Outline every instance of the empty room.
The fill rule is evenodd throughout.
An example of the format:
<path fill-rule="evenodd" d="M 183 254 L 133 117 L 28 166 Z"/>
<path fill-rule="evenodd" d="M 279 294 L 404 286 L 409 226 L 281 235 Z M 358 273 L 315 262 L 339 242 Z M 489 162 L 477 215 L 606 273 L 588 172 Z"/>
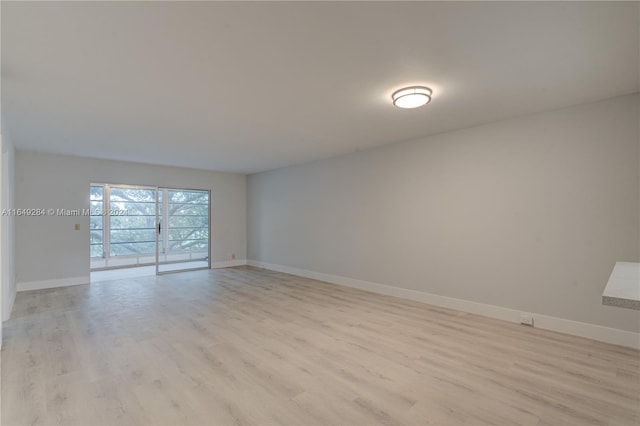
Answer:
<path fill-rule="evenodd" d="M 0 238 L 0 421 L 2 425 L 640 425 L 640 2 L 200 1 L 4 1 L 0 2 L 1 85 Z"/>

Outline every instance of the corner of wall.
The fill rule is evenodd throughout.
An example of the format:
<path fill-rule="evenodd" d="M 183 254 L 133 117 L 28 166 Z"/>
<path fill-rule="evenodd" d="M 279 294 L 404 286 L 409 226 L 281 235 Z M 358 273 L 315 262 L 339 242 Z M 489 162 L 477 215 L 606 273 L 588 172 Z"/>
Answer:
<path fill-rule="evenodd" d="M 13 217 L 9 216 L 3 216 L 0 221 L 0 242 L 1 250 L 0 263 L 1 269 L 0 276 L 2 299 L 2 312 L 1 319 L 4 321 L 9 320 L 16 296 L 15 263 L 15 221 Z M 15 203 L 15 180 L 14 176 L 15 162 L 15 148 L 8 134 L 5 131 L 1 138 L 0 195 L 0 204 L 2 209 L 10 209 L 14 207 Z"/>
<path fill-rule="evenodd" d="M 6 321 L 9 320 L 16 297 L 16 293 L 15 287 L 10 293 L 10 297 L 9 302 L 6 303 L 7 309 L 3 309 L 2 314 L 2 321 Z"/>

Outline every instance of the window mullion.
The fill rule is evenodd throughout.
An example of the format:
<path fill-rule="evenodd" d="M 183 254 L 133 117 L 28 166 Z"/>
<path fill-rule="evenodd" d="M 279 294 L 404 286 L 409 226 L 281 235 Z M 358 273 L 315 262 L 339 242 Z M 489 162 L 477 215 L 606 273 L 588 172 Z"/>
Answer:
<path fill-rule="evenodd" d="M 103 257 L 107 260 L 110 256 L 110 189 L 109 185 L 104 185 L 103 190 L 103 253 Z"/>

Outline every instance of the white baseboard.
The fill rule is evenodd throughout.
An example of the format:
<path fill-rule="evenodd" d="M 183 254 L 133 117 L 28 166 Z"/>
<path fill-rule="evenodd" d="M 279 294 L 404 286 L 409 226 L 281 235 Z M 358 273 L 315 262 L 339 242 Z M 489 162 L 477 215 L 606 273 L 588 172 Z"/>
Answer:
<path fill-rule="evenodd" d="M 229 267 L 242 266 L 247 265 L 247 260 L 245 259 L 235 259 L 237 260 L 220 261 L 216 262 L 212 262 L 211 267 L 211 269 L 225 268 Z"/>
<path fill-rule="evenodd" d="M 36 290 L 79 285 L 90 284 L 90 276 L 79 276 L 81 277 L 76 277 L 57 279 L 46 280 L 25 282 L 17 282 L 17 292 Z"/>
<path fill-rule="evenodd" d="M 437 306 L 512 322 L 519 323 L 522 311 L 513 309 L 444 296 L 371 282 L 285 266 L 252 260 L 248 260 L 247 265 L 309 278 L 377 293 L 421 302 Z M 628 331 L 538 314 L 533 313 L 534 327 L 592 339 L 613 344 L 640 349 L 640 334 Z"/>

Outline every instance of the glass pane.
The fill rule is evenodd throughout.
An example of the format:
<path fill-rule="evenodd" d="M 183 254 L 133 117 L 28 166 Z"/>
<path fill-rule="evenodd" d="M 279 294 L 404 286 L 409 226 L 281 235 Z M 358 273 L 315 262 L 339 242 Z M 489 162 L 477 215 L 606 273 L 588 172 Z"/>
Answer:
<path fill-rule="evenodd" d="M 206 240 L 208 237 L 208 228 L 169 228 L 169 240 L 172 241 L 186 240 L 197 239 L 202 239 Z"/>
<path fill-rule="evenodd" d="M 151 229 L 155 230 L 155 216 L 111 216 L 110 225 L 112 230 L 135 228 L 142 228 Z"/>
<path fill-rule="evenodd" d="M 103 198 L 103 193 L 104 191 L 103 186 L 91 186 L 90 189 L 90 200 L 102 200 Z"/>
<path fill-rule="evenodd" d="M 121 255 L 142 254 L 151 254 L 155 253 L 155 242 L 133 243 L 114 243 L 112 242 L 110 246 L 110 255 L 115 256 Z"/>
<path fill-rule="evenodd" d="M 110 198 L 111 202 L 121 201 L 128 202 L 146 202 L 155 204 L 155 189 L 123 188 L 112 187 L 110 193 Z"/>
<path fill-rule="evenodd" d="M 168 199 L 169 204 L 177 203 L 182 204 L 188 203 L 189 204 L 201 204 L 208 205 L 208 191 L 198 191 L 176 190 L 168 190 L 169 201 Z"/>
<path fill-rule="evenodd" d="M 102 257 L 103 255 L 103 248 L 102 244 L 98 244 L 100 245 L 91 245 L 90 248 L 90 256 L 93 257 Z"/>
<path fill-rule="evenodd" d="M 124 215 L 110 215 L 110 254 L 115 256 L 139 254 L 154 254 L 156 247 L 155 243 L 156 233 L 156 210 L 155 189 L 144 189 L 111 187 L 110 192 L 110 212 L 122 211 Z"/>
<path fill-rule="evenodd" d="M 144 229 L 130 229 L 126 230 L 112 230 L 110 233 L 110 244 L 123 243 L 153 242 L 155 245 L 155 229 L 148 230 Z"/>
<path fill-rule="evenodd" d="M 90 257 L 103 257 L 103 247 L 102 243 L 103 237 L 103 217 L 91 215 L 90 218 Z M 90 188 L 90 208 L 92 213 L 98 210 L 103 211 L 103 202 L 104 186 L 100 185 L 92 185 Z"/>
<path fill-rule="evenodd" d="M 208 267 L 209 235 L 209 212 L 208 203 L 209 195 L 208 191 L 166 189 L 167 203 L 168 214 L 166 232 L 162 233 L 168 248 L 164 253 L 165 262 L 161 262 L 159 266 L 160 272 L 202 267 Z"/>
<path fill-rule="evenodd" d="M 144 215 L 151 216 L 155 217 L 156 211 L 156 207 L 155 203 L 137 202 L 132 202 L 112 201 L 110 207 L 111 211 L 122 211 L 121 216 L 129 216 Z"/>
<path fill-rule="evenodd" d="M 192 204 L 175 204 L 169 203 L 169 216 L 178 215 L 197 215 L 205 217 L 209 216 L 208 215 L 208 205 Z"/>
<path fill-rule="evenodd" d="M 170 252 L 201 252 L 206 253 L 208 250 L 208 240 L 187 240 L 173 241 L 169 241 L 169 248 Z"/>
<path fill-rule="evenodd" d="M 93 231 L 90 231 L 90 244 L 102 243 L 103 238 L 103 234 L 102 230 L 95 231 L 91 230 Z"/>
<path fill-rule="evenodd" d="M 169 228 L 179 228 L 186 227 L 190 228 L 195 227 L 208 227 L 208 217 L 204 216 L 181 216 L 177 215 L 169 217 Z"/>
<path fill-rule="evenodd" d="M 90 218 L 91 257 L 138 255 L 154 255 L 156 247 L 156 190 L 152 188 L 144 188 L 124 187 L 105 185 L 90 185 L 90 207 L 93 213 Z M 104 249 L 103 243 L 104 229 L 109 224 L 109 231 L 107 235 L 110 249 L 108 253 L 103 253 Z M 102 215 L 107 205 L 110 213 L 122 211 L 122 214 Z M 109 200 L 104 200 L 107 187 L 108 187 Z M 132 257 L 134 264 L 136 259 Z"/>
<path fill-rule="evenodd" d="M 103 216 L 91 216 L 90 219 L 90 229 L 93 230 L 102 229 L 103 227 Z"/>

